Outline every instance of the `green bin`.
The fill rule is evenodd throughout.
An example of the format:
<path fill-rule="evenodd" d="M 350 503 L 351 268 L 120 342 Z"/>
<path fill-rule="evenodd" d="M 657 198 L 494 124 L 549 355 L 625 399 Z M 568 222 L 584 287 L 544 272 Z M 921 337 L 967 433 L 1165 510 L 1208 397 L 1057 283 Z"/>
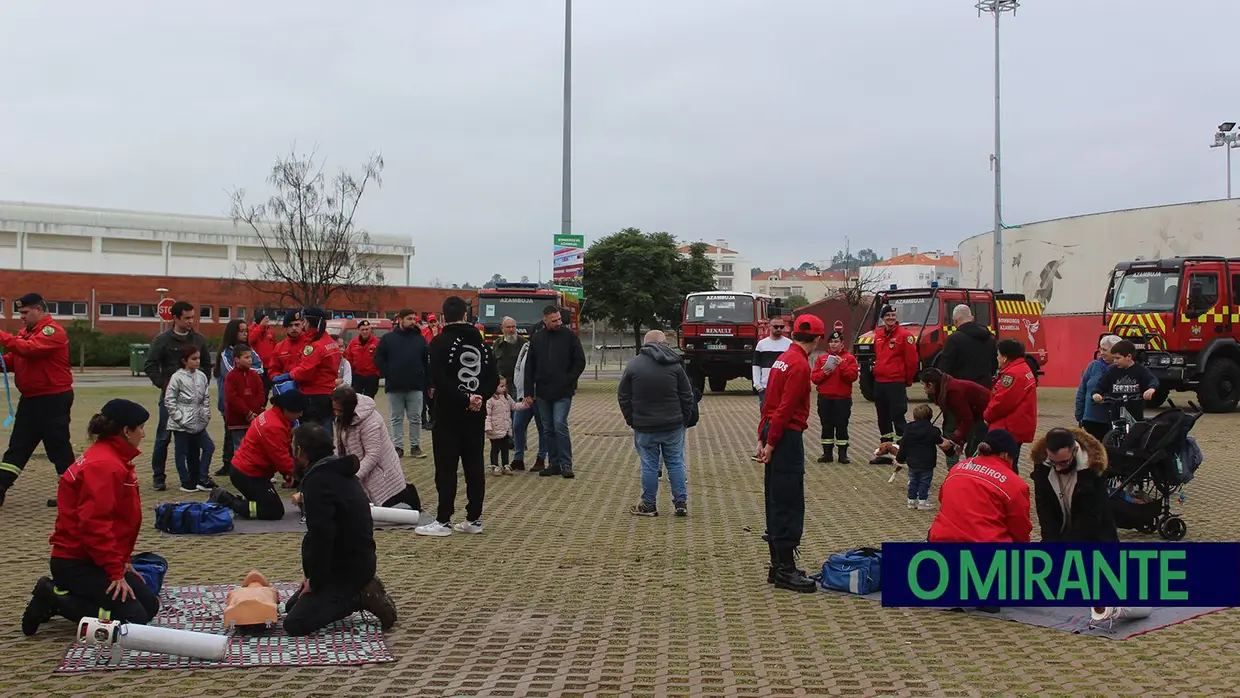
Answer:
<path fill-rule="evenodd" d="M 146 359 L 150 346 L 149 344 L 129 344 L 130 354 L 130 368 L 133 376 L 139 376 L 143 374 Z"/>

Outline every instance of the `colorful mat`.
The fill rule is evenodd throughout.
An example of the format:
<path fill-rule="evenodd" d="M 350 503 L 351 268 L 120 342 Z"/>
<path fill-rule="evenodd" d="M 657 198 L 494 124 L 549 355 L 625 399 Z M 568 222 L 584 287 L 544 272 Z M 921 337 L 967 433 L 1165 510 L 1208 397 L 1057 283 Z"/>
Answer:
<path fill-rule="evenodd" d="M 959 611 L 986 618 L 1008 620 L 1024 624 L 1116 640 L 1123 640 L 1184 622 L 1214 612 L 1227 610 L 1223 607 L 1157 607 L 1147 618 L 1122 620 L 1113 624 L 1103 623 L 1097 626 L 1092 625 L 1089 609 L 1073 607 L 1005 607 L 994 613 L 989 613 L 974 609 L 956 609 L 942 608 L 937 610 Z M 882 596 L 881 591 L 860 597 L 868 600 L 881 602 Z M 820 588 L 821 593 L 838 594 L 844 593 Z"/>
<path fill-rule="evenodd" d="M 281 626 L 253 636 L 231 634 L 227 656 L 218 662 L 145 652 L 124 651 L 119 663 L 111 664 L 112 651 L 121 651 L 119 647 L 110 649 L 74 642 L 55 671 L 61 673 L 131 669 L 178 669 L 233 668 L 264 666 L 342 666 L 392 662 L 395 658 L 386 645 L 377 618 L 357 613 L 307 638 L 286 636 Z M 151 625 L 226 635 L 221 619 L 228 593 L 235 585 L 165 587 L 161 594 L 161 610 Z M 297 588 L 297 583 L 275 583 L 281 599 L 287 599 Z"/>

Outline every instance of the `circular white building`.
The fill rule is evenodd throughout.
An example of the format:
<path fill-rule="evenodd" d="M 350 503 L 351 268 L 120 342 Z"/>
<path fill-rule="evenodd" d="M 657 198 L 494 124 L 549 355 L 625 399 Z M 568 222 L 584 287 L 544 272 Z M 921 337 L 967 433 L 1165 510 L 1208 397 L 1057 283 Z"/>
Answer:
<path fill-rule="evenodd" d="M 1044 330 L 1050 355 L 1043 384 L 1050 386 L 1075 386 L 1083 369 L 1092 356 L 1095 342 L 1103 330 L 1102 309 L 1111 272 L 1116 262 L 1198 255 L 1240 257 L 1240 198 L 1140 208 L 1048 220 L 1006 229 L 1003 238 L 1003 291 L 1024 293 L 1028 299 L 1044 303 Z M 993 284 L 993 231 L 967 238 L 959 244 L 960 286 L 989 289 Z"/>

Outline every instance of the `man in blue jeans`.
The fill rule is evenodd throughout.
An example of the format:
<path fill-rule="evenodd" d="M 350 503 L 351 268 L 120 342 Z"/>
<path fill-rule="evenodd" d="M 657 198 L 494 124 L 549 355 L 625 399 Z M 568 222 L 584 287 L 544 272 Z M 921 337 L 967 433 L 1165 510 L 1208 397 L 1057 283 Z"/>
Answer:
<path fill-rule="evenodd" d="M 565 479 L 574 477 L 568 417 L 579 378 L 586 366 L 584 351 L 578 337 L 570 328 L 564 327 L 560 309 L 553 304 L 543 309 L 544 328 L 531 337 L 523 374 L 523 403 L 527 408 L 532 406 L 538 408 L 542 423 L 542 436 L 547 437 L 547 449 L 551 465 L 538 474 L 542 476 L 562 475 Z"/>
<path fill-rule="evenodd" d="M 158 420 L 154 445 L 151 458 L 154 490 L 161 491 L 166 489 L 166 462 L 171 435 L 167 428 L 168 416 L 164 403 L 163 394 L 171 377 L 180 367 L 180 355 L 185 346 L 194 346 L 200 350 L 200 369 L 209 377 L 211 373 L 211 355 L 204 336 L 193 330 L 193 322 L 197 314 L 193 305 L 185 301 L 178 301 L 171 306 L 172 324 L 170 329 L 156 336 L 148 349 L 144 370 L 149 379 L 161 392 L 158 404 Z"/>
<path fill-rule="evenodd" d="M 634 431 L 634 442 L 641 461 L 642 500 L 629 510 L 633 515 L 653 517 L 658 515 L 656 502 L 661 466 L 666 465 L 671 489 L 675 516 L 687 516 L 687 492 L 684 450 L 686 429 L 696 425 L 699 415 L 696 397 L 679 355 L 667 346 L 664 332 L 652 330 L 646 334 L 638 356 L 627 364 L 618 387 L 618 402 L 626 422 Z"/>
<path fill-rule="evenodd" d="M 429 345 L 418 324 L 417 313 L 411 309 L 402 309 L 398 314 L 394 328 L 380 339 L 374 355 L 375 365 L 384 379 L 389 408 L 389 436 L 399 456 L 404 458 L 404 424 L 407 418 L 409 424 L 410 454 L 413 458 L 426 458 L 420 446 L 424 395 L 429 387 Z"/>

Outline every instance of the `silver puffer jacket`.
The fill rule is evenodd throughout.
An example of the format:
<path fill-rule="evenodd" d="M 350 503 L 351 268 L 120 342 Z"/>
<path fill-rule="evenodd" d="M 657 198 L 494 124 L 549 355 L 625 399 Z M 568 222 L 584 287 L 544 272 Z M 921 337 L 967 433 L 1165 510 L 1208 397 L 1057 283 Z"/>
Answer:
<path fill-rule="evenodd" d="M 164 395 L 164 406 L 169 416 L 167 426 L 169 430 L 191 433 L 197 433 L 206 429 L 210 421 L 209 380 L 206 374 L 199 370 L 191 372 L 181 369 L 172 376 Z"/>

